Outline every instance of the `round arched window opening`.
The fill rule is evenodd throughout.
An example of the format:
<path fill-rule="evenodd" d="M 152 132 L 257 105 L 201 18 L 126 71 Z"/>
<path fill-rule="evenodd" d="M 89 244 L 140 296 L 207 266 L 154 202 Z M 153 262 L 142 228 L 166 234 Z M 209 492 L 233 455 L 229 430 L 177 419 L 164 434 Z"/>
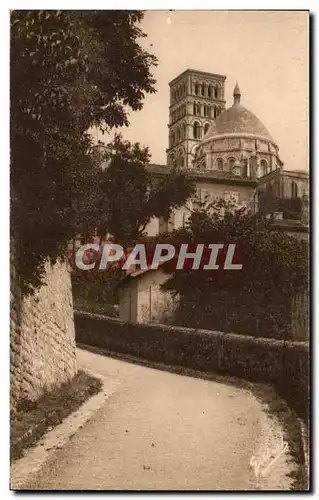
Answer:
<path fill-rule="evenodd" d="M 229 170 L 232 170 L 235 165 L 236 159 L 232 157 L 228 159 L 228 166 Z"/>
<path fill-rule="evenodd" d="M 201 130 L 200 125 L 198 122 L 195 122 L 193 126 L 193 137 L 196 139 L 200 139 L 201 134 Z"/>
<path fill-rule="evenodd" d="M 260 168 L 261 176 L 263 176 L 267 174 L 268 172 L 268 165 L 266 161 L 265 160 L 261 160 L 260 164 Z"/>
<path fill-rule="evenodd" d="M 217 170 L 222 171 L 223 169 L 223 160 L 224 159 L 220 158 L 218 159 L 217 160 Z"/>

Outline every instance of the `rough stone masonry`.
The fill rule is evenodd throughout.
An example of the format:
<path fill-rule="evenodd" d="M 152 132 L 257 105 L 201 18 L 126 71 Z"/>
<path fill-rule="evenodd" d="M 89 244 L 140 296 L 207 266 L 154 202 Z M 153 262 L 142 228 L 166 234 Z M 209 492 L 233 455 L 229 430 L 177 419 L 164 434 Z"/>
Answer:
<path fill-rule="evenodd" d="M 66 263 L 58 262 L 53 266 L 49 263 L 46 264 L 45 284 L 32 296 L 22 298 L 19 283 L 19 278 L 16 273 L 13 256 L 10 268 L 11 279 L 10 294 L 10 355 L 10 379 L 11 407 L 14 407 L 19 400 L 26 398 L 33 400 L 39 397 L 44 390 L 53 388 L 72 378 L 77 373 L 75 342 L 75 337 L 71 283 L 70 275 Z"/>

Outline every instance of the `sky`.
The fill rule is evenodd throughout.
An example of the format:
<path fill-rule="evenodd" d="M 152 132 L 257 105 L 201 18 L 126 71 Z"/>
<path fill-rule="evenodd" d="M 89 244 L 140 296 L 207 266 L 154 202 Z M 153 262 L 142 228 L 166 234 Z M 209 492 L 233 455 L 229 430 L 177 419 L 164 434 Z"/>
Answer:
<path fill-rule="evenodd" d="M 153 73 L 157 81 L 155 95 L 146 95 L 143 110 L 129 113 L 130 126 L 119 130 L 125 138 L 133 142 L 139 142 L 149 147 L 152 154 L 152 162 L 166 165 L 166 155 L 165 151 L 168 146 L 168 133 L 169 81 L 188 68 L 226 75 L 226 107 L 232 106 L 233 100 L 232 93 L 237 80 L 241 91 L 241 104 L 254 113 L 264 124 L 279 147 L 285 170 L 308 170 L 309 80 L 309 46 L 308 13 L 297 11 L 191 11 L 162 11 L 147 11 L 141 27 L 148 36 L 141 40 L 141 45 L 158 58 L 159 62 Z M 111 138 L 105 135 L 98 137 L 106 142 Z"/>

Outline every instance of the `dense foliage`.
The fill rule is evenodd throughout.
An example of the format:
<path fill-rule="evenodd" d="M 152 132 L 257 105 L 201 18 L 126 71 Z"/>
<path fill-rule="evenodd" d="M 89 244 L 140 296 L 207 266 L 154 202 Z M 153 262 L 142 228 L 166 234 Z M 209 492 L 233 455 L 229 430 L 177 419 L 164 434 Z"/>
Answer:
<path fill-rule="evenodd" d="M 113 188 L 117 187 L 119 176 L 124 176 L 125 161 L 120 165 L 119 154 L 102 180 L 100 167 L 104 152 L 94 144 L 89 133 L 90 127 L 96 126 L 104 130 L 128 124 L 128 111 L 141 109 L 144 95 L 155 91 L 151 69 L 156 63 L 156 58 L 141 48 L 138 40 L 146 36 L 138 26 L 144 13 L 136 11 L 13 11 L 11 15 L 11 223 L 18 271 L 21 277 L 24 291 L 30 291 L 40 285 L 46 259 L 53 261 L 65 253 L 68 242 L 78 234 L 91 232 L 100 220 L 101 208 L 116 213 L 120 207 L 116 207 Z M 149 215 L 159 211 L 154 190 L 152 201 L 148 200 L 145 218 L 140 212 L 145 196 L 137 200 L 139 207 L 128 220 L 136 228 L 145 223 Z M 150 185 L 142 166 L 148 159 L 148 153 L 134 149 L 138 157 L 135 163 L 145 181 L 141 189 Z M 107 230 L 104 222 L 110 223 L 110 230 L 117 229 L 114 216 L 107 215 L 103 220 L 103 230 Z M 105 183 L 104 195 L 113 195 L 112 201 L 101 197 L 101 181 Z M 125 230 L 123 217 L 120 223 L 121 230 Z M 109 177 L 112 172 L 116 175 L 114 181 Z M 121 198 L 121 191 L 116 191 L 116 197 Z M 131 200 L 138 193 L 131 192 Z M 135 172 L 131 162 L 131 175 Z M 163 216 L 168 209 L 165 204 Z M 128 185 L 133 178 L 128 176 Z M 128 151 L 127 143 L 122 147 Z M 139 221 L 133 220 L 137 214 Z"/>
<path fill-rule="evenodd" d="M 265 337 L 288 338 L 290 334 L 292 299 L 306 289 L 308 280 L 308 252 L 306 243 L 281 232 L 271 230 L 270 221 L 266 221 L 262 216 L 251 215 L 241 210 L 230 209 L 225 203 L 219 202 L 210 210 L 199 209 L 193 212 L 186 228 L 175 233 L 175 244 L 184 243 L 222 243 L 226 246 L 231 243 L 236 243 L 235 261 L 243 265 L 242 270 L 223 270 L 223 254 L 217 263 L 221 263 L 218 270 L 174 270 L 171 263 L 166 264 L 167 271 L 173 272 L 172 278 L 165 284 L 165 288 L 180 295 L 180 303 L 174 322 L 188 326 L 193 326 Z"/>
<path fill-rule="evenodd" d="M 124 248 L 133 247 L 134 243 L 147 240 L 144 234 L 147 223 L 154 217 L 161 217 L 168 218 L 172 209 L 178 207 L 183 204 L 193 191 L 193 186 L 184 173 L 174 168 L 169 175 L 161 176 L 157 178 L 150 174 L 147 167 L 150 157 L 148 148 L 122 140 L 121 135 L 116 135 L 114 141 L 107 145 L 104 151 L 103 157 L 106 168 L 100 172 L 98 185 L 94 195 L 92 190 L 87 205 L 92 207 L 83 221 L 80 233 L 84 236 L 82 241 L 88 242 L 94 235 L 91 230 L 96 229 L 101 242 L 105 242 L 109 232 L 112 236 L 112 241 L 122 244 Z M 101 312 L 116 301 L 114 286 L 116 282 L 125 272 L 118 268 L 99 270 L 98 263 L 93 271 L 82 271 L 76 268 L 72 274 L 73 295 L 81 310 L 85 307 L 94 312 Z"/>
<path fill-rule="evenodd" d="M 169 174 L 157 177 L 151 174 L 147 168 L 150 158 L 150 154 L 148 148 L 122 140 L 120 136 L 116 135 L 114 141 L 106 146 L 104 157 L 108 166 L 104 171 L 101 177 L 100 191 L 102 194 L 98 208 L 100 224 L 98 228 L 99 235 L 104 237 L 108 231 L 117 240 L 124 244 L 131 244 L 142 235 L 149 221 L 154 217 L 162 217 L 168 219 L 172 210 L 181 206 L 193 192 L 194 186 L 187 178 L 184 172 L 176 168 L 172 169 Z"/>
<path fill-rule="evenodd" d="M 274 197 L 270 189 L 258 192 L 258 196 L 259 210 L 263 215 L 271 214 L 275 212 L 283 212 L 283 219 L 300 220 L 302 215 L 302 199 L 298 197 L 299 198 L 280 198 Z"/>

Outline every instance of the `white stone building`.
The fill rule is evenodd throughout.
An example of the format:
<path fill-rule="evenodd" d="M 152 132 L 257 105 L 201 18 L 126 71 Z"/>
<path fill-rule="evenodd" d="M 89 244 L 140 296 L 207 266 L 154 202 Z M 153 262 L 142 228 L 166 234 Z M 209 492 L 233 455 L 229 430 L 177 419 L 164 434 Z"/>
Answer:
<path fill-rule="evenodd" d="M 143 323 L 152 322 L 165 323 L 169 322 L 176 306 L 177 300 L 173 299 L 170 294 L 161 290 L 161 284 L 165 282 L 169 277 L 160 267 L 156 270 L 140 270 L 126 275 L 117 285 L 119 300 L 119 316 L 122 320 Z"/>

